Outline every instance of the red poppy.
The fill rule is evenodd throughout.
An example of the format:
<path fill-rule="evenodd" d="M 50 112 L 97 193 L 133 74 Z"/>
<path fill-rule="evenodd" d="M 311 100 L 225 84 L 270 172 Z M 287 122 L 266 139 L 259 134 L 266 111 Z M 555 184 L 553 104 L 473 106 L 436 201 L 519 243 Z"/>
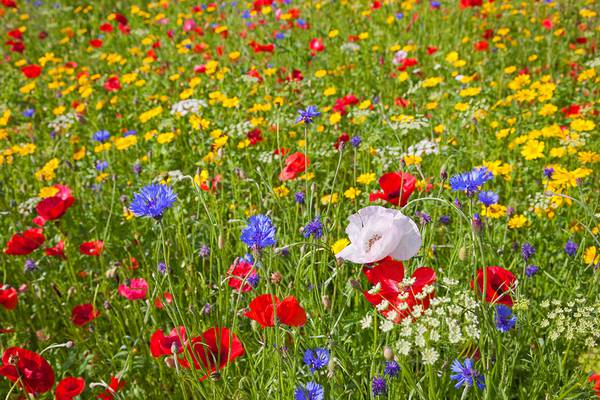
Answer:
<path fill-rule="evenodd" d="M 37 204 L 36 209 L 38 216 L 32 221 L 40 226 L 44 225 L 46 221 L 55 220 L 63 216 L 66 211 L 71 207 L 75 200 L 71 193 L 70 189 L 66 186 L 62 185 L 54 185 L 54 187 L 60 191 L 56 195 L 43 199 Z"/>
<path fill-rule="evenodd" d="M 310 159 L 300 152 L 296 152 L 287 157 L 285 161 L 285 166 L 279 175 L 279 179 L 283 181 L 290 180 L 295 178 L 301 173 L 305 171 L 310 164 Z"/>
<path fill-rule="evenodd" d="M 404 206 L 415 189 L 416 183 L 416 178 L 409 173 L 397 172 L 391 172 L 385 174 L 380 177 L 379 182 L 382 191 L 371 193 L 370 198 L 371 202 L 382 199 L 394 205 Z"/>
<path fill-rule="evenodd" d="M 10 8 L 17 8 L 17 3 L 13 0 L 2 0 L 2 3 L 5 7 Z"/>
<path fill-rule="evenodd" d="M 346 133 L 344 132 L 337 138 L 333 146 L 335 150 L 336 149 L 338 151 L 344 147 L 342 146 L 350 140 L 350 136 Z"/>
<path fill-rule="evenodd" d="M 38 248 L 44 243 L 45 239 L 42 228 L 31 228 L 21 234 L 19 233 L 14 234 L 8 242 L 4 251 L 6 255 L 28 255 Z"/>
<path fill-rule="evenodd" d="M 310 42 L 309 47 L 312 52 L 313 55 L 317 53 L 317 52 L 321 52 L 325 50 L 325 46 L 322 38 L 312 38 Z"/>
<path fill-rule="evenodd" d="M 571 117 L 580 114 L 581 107 L 579 106 L 580 105 L 574 104 L 567 107 L 562 108 L 561 111 L 565 116 L 566 117 Z"/>
<path fill-rule="evenodd" d="M 17 347 L 12 347 L 5 350 L 2 357 L 2 364 L 0 367 L 0 374 L 13 382 L 19 381 L 20 386 L 24 387 L 27 393 L 34 394 L 43 393 L 51 390 L 55 382 L 55 378 L 53 370 L 49 363 L 40 355 L 32 351 Z"/>
<path fill-rule="evenodd" d="M 137 278 L 131 280 L 128 285 L 124 284 L 118 286 L 118 293 L 129 300 L 136 300 L 145 299 L 147 294 L 148 286 L 147 281 L 143 278 Z"/>
<path fill-rule="evenodd" d="M 16 289 L 11 287 L 7 285 L 2 285 L 0 288 L 0 305 L 9 310 L 14 310 L 18 303 L 18 294 Z"/>
<path fill-rule="evenodd" d="M 255 128 L 247 133 L 246 135 L 249 140 L 251 145 L 255 145 L 258 143 L 263 141 L 262 132 L 259 128 Z"/>
<path fill-rule="evenodd" d="M 95 310 L 92 304 L 86 303 L 88 304 L 83 304 L 75 306 L 72 310 L 72 314 L 71 319 L 74 324 L 78 326 L 83 326 L 90 322 L 99 316 L 99 311 Z"/>
<path fill-rule="evenodd" d="M 251 41 L 249 44 L 252 49 L 253 49 L 254 53 L 258 53 L 263 52 L 273 53 L 275 48 L 274 44 L 267 44 L 263 45 L 258 43 L 255 41 Z"/>
<path fill-rule="evenodd" d="M 495 266 L 485 267 L 485 274 L 483 269 L 479 269 L 477 272 L 477 285 L 480 293 L 484 291 L 484 281 L 485 283 L 485 301 L 492 303 L 503 304 L 509 307 L 513 306 L 513 300 L 509 292 L 514 286 L 516 282 L 516 278 L 513 273 L 501 267 Z M 473 281 L 471 281 L 471 288 L 475 287 Z"/>
<path fill-rule="evenodd" d="M 103 86 L 105 90 L 110 92 L 115 91 L 117 91 L 121 89 L 121 85 L 118 77 L 114 76 L 112 76 L 106 80 Z"/>
<path fill-rule="evenodd" d="M 275 325 L 275 314 L 280 322 L 289 326 L 303 326 L 306 322 L 306 312 L 299 304 L 297 300 L 294 296 L 288 296 L 281 303 L 275 295 L 267 294 L 263 294 L 252 300 L 249 305 L 249 310 L 243 315 L 258 322 L 263 328 L 267 327 L 271 327 Z"/>
<path fill-rule="evenodd" d="M 64 377 L 58 384 L 55 391 L 56 396 L 56 400 L 71 400 L 83 392 L 85 388 L 85 379 L 78 377 Z"/>
<path fill-rule="evenodd" d="M 90 46 L 95 47 L 93 48 L 98 48 L 102 47 L 103 43 L 104 42 L 100 39 L 91 39 L 89 42 Z"/>
<path fill-rule="evenodd" d="M 101 255 L 103 251 L 104 245 L 103 241 L 99 240 L 97 240 L 93 241 L 85 242 L 81 244 L 79 249 L 81 254 L 91 256 L 97 256 Z"/>
<path fill-rule="evenodd" d="M 193 365 L 195 369 L 201 369 L 207 373 L 200 379 L 201 381 L 207 378 L 212 374 L 225 367 L 229 363 L 246 353 L 242 343 L 236 335 L 230 332 L 229 328 L 221 328 L 213 327 L 204 332 L 201 336 L 196 337 L 190 340 L 188 347 L 188 351 L 191 357 Z M 190 364 L 186 360 L 182 360 L 182 365 Z"/>
<path fill-rule="evenodd" d="M 483 2 L 483 0 L 460 0 L 460 4 L 461 8 L 466 8 L 471 7 L 482 6 Z"/>
<path fill-rule="evenodd" d="M 489 48 L 489 44 L 487 41 L 483 40 L 484 41 L 479 41 L 474 44 L 474 47 L 476 51 L 487 51 Z"/>
<path fill-rule="evenodd" d="M 110 400 L 114 399 L 114 396 L 116 392 L 123 388 L 126 383 L 125 381 L 117 378 L 111 375 L 111 379 L 110 383 L 105 391 L 97 396 L 98 399 L 105 400 Z"/>
<path fill-rule="evenodd" d="M 336 99 L 336 101 L 333 107 L 333 110 L 343 115 L 345 115 L 347 112 L 346 108 L 355 105 L 359 103 L 359 101 L 357 97 L 351 94 L 350 94 L 340 98 Z"/>
<path fill-rule="evenodd" d="M 34 64 L 26 66 L 25 66 L 21 68 L 22 73 L 29 79 L 32 79 L 38 77 L 41 73 L 43 68 L 38 65 Z"/>
<path fill-rule="evenodd" d="M 588 379 L 589 382 L 593 382 L 594 384 L 593 389 L 592 389 L 596 394 L 597 398 L 600 399 L 600 374 L 596 373 L 596 374 L 591 375 Z"/>
<path fill-rule="evenodd" d="M 363 293 L 366 299 L 372 304 L 377 307 L 383 302 L 388 302 L 389 304 L 386 308 L 379 311 L 382 315 L 396 323 L 400 323 L 405 318 L 411 314 L 416 305 L 420 305 L 424 310 L 428 308 L 431 300 L 435 295 L 433 291 L 422 291 L 426 287 L 430 287 L 436 282 L 436 275 L 433 269 L 426 267 L 417 268 L 412 275 L 413 284 L 407 285 L 403 282 L 404 278 L 404 267 L 401 261 L 393 260 L 390 256 L 378 262 L 374 267 L 363 267 L 363 273 L 371 284 L 379 287 L 376 291 L 366 291 Z"/>
<path fill-rule="evenodd" d="M 105 23 L 100 26 L 100 31 L 105 32 L 111 32 L 113 31 L 113 27 L 109 23 Z"/>
<path fill-rule="evenodd" d="M 164 292 L 161 298 L 161 296 L 156 297 L 155 301 L 154 302 L 155 307 L 159 309 L 163 309 L 164 305 L 163 301 L 164 301 L 168 304 L 171 304 L 173 300 L 173 297 L 171 293 L 168 292 Z"/>
<path fill-rule="evenodd" d="M 65 247 L 64 241 L 60 240 L 54 247 L 46 248 L 44 251 L 47 256 L 57 257 L 63 259 L 67 258 L 66 257 L 64 253 L 64 245 Z"/>
<path fill-rule="evenodd" d="M 227 272 L 228 278 L 228 286 L 239 292 L 247 292 L 253 289 L 258 284 L 259 276 L 256 269 L 252 263 L 242 259 L 236 259 Z"/>
<path fill-rule="evenodd" d="M 161 329 L 156 330 L 152 335 L 150 341 L 150 349 L 153 357 L 160 357 L 164 355 L 170 356 L 168 355 L 178 354 L 182 352 L 186 342 L 185 333 L 185 327 L 181 326 L 173 328 L 167 337 Z M 174 349 L 176 353 L 172 353 Z"/>

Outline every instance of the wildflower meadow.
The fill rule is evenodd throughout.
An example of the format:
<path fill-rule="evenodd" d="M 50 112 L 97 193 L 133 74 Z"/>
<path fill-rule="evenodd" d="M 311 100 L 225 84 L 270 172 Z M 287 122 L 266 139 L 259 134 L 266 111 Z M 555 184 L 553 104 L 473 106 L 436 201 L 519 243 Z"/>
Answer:
<path fill-rule="evenodd" d="M 352 399 L 600 399 L 600 178 L 600 0 L 270 0 L 205 2 L 189 0 L 0 0 L 0 399 L 241 399 L 305 400 Z"/>

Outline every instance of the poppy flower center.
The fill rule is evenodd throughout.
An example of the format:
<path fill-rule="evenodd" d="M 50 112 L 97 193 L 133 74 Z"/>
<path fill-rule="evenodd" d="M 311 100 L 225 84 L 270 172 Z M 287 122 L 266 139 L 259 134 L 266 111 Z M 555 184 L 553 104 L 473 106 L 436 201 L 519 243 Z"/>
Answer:
<path fill-rule="evenodd" d="M 367 245 L 366 252 L 370 252 L 375 243 L 381 239 L 382 239 L 382 235 L 381 235 L 377 233 L 375 234 L 369 238 L 366 244 Z"/>

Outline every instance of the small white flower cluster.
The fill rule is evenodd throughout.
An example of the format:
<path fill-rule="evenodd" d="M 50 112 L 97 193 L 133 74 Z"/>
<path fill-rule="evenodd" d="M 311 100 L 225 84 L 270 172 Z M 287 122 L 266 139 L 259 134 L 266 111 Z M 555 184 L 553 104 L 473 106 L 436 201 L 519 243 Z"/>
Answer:
<path fill-rule="evenodd" d="M 270 164 L 274 161 L 276 156 L 272 152 L 266 151 L 268 152 L 263 152 L 259 153 L 257 157 L 259 162 L 262 164 Z"/>
<path fill-rule="evenodd" d="M 454 347 L 459 344 L 472 340 L 478 340 L 480 335 L 479 320 L 477 314 L 478 304 L 471 291 L 459 291 L 454 293 L 450 292 L 450 296 L 433 298 L 428 309 L 424 310 L 422 306 L 418 305 L 412 310 L 411 315 L 406 318 L 398 325 L 392 323 L 389 318 L 380 320 L 380 328 L 384 333 L 396 328 L 400 336 L 394 347 L 398 355 L 407 356 L 413 353 L 421 355 L 422 360 L 425 365 L 432 365 L 438 360 L 440 351 L 445 347 Z M 367 329 L 372 326 L 373 318 L 372 314 L 368 314 L 360 322 L 362 329 Z M 442 282 L 445 287 L 455 286 L 457 281 L 445 278 Z M 424 289 L 423 297 L 433 290 L 433 286 Z"/>
<path fill-rule="evenodd" d="M 54 131 L 58 132 L 67 130 L 78 121 L 77 117 L 75 113 L 67 113 L 69 114 L 60 115 L 50 122 L 49 122 L 47 126 Z"/>
<path fill-rule="evenodd" d="M 240 76 L 240 80 L 244 83 L 248 85 L 253 85 L 260 82 L 260 79 L 254 76 L 248 75 L 249 74 L 244 74 Z"/>
<path fill-rule="evenodd" d="M 578 298 L 565 303 L 558 300 L 545 300 L 540 305 L 543 310 L 547 313 L 545 318 L 541 321 L 540 326 L 542 329 L 546 329 L 546 335 L 549 340 L 556 341 L 560 339 L 571 341 L 583 342 L 587 348 L 591 348 L 596 347 L 600 338 L 600 303 L 586 304 L 585 298 Z"/>
<path fill-rule="evenodd" d="M 431 140 L 427 139 L 423 139 L 417 143 L 408 147 L 407 152 L 403 156 L 411 155 L 412 156 L 417 156 L 421 157 L 423 155 L 436 154 L 440 154 L 440 146 L 435 142 Z"/>
<path fill-rule="evenodd" d="M 392 122 L 391 121 L 390 126 L 395 130 L 400 131 L 404 133 L 408 132 L 410 130 L 416 130 L 426 128 L 430 123 L 427 118 L 414 117 L 416 118 L 409 118 L 404 121 Z"/>
<path fill-rule="evenodd" d="M 207 105 L 206 101 L 199 99 L 188 99 L 181 101 L 174 104 L 171 109 L 171 114 L 173 115 L 177 114 L 181 116 L 185 116 L 189 113 L 198 113 L 200 108 L 205 108 Z"/>
<path fill-rule="evenodd" d="M 353 42 L 348 42 L 341 45 L 341 50 L 345 52 L 356 52 L 360 50 L 360 46 L 357 44 Z"/>
<path fill-rule="evenodd" d="M 528 202 L 530 206 L 529 208 L 529 212 L 534 212 L 536 208 L 544 210 L 548 209 L 553 206 L 553 204 L 550 197 L 541 192 L 537 192 L 532 195 L 531 194 L 527 196 Z"/>
<path fill-rule="evenodd" d="M 252 124 L 248 121 L 243 121 L 236 124 L 230 125 L 222 130 L 233 136 L 238 137 L 245 137 L 246 133 L 252 130 Z"/>

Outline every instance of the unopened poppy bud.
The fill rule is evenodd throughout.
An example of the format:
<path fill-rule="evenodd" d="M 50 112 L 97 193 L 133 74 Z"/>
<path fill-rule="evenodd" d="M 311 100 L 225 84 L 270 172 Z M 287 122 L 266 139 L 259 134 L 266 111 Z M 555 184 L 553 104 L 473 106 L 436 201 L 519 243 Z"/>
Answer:
<path fill-rule="evenodd" d="M 440 172 L 440 178 L 442 181 L 442 182 L 446 181 L 447 177 L 448 179 L 448 174 L 446 170 L 444 169 L 443 168 Z"/>
<path fill-rule="evenodd" d="M 218 247 L 219 249 L 223 249 L 224 247 L 224 238 L 222 234 L 220 233 L 218 237 Z"/>
<path fill-rule="evenodd" d="M 170 368 L 174 368 L 177 366 L 175 365 L 176 361 L 171 357 L 166 357 L 164 360 L 165 364 Z"/>
<path fill-rule="evenodd" d="M 390 346 L 385 346 L 384 349 L 383 354 L 385 359 L 389 361 L 393 360 L 394 356 L 393 351 Z"/>
<path fill-rule="evenodd" d="M 461 261 L 465 261 L 467 259 L 468 255 L 468 250 L 464 247 L 462 247 L 459 249 L 458 256 Z"/>
<path fill-rule="evenodd" d="M 116 276 L 118 268 L 116 266 L 109 269 L 105 272 L 105 277 L 108 279 L 112 279 Z"/>
<path fill-rule="evenodd" d="M 282 281 L 283 277 L 283 275 L 279 272 L 275 272 L 271 274 L 271 282 L 274 284 L 278 284 Z"/>
<path fill-rule="evenodd" d="M 350 282 L 350 284 L 354 289 L 361 290 L 361 285 L 360 281 L 353 279 L 351 279 Z"/>
<path fill-rule="evenodd" d="M 69 349 L 74 347 L 75 345 L 76 344 L 72 341 L 70 340 L 65 343 L 65 347 Z"/>
<path fill-rule="evenodd" d="M 328 372 L 327 373 L 328 378 L 330 378 L 330 379 L 334 376 L 335 370 L 335 365 L 336 361 L 335 357 L 330 357 L 330 359 L 327 368 Z"/>
<path fill-rule="evenodd" d="M 67 296 L 70 297 L 74 295 L 77 291 L 78 290 L 74 287 L 70 287 L 67 292 Z"/>
<path fill-rule="evenodd" d="M 322 303 L 325 309 L 328 310 L 331 308 L 331 300 L 329 296 L 325 295 L 323 295 L 321 299 L 322 301 Z"/>

